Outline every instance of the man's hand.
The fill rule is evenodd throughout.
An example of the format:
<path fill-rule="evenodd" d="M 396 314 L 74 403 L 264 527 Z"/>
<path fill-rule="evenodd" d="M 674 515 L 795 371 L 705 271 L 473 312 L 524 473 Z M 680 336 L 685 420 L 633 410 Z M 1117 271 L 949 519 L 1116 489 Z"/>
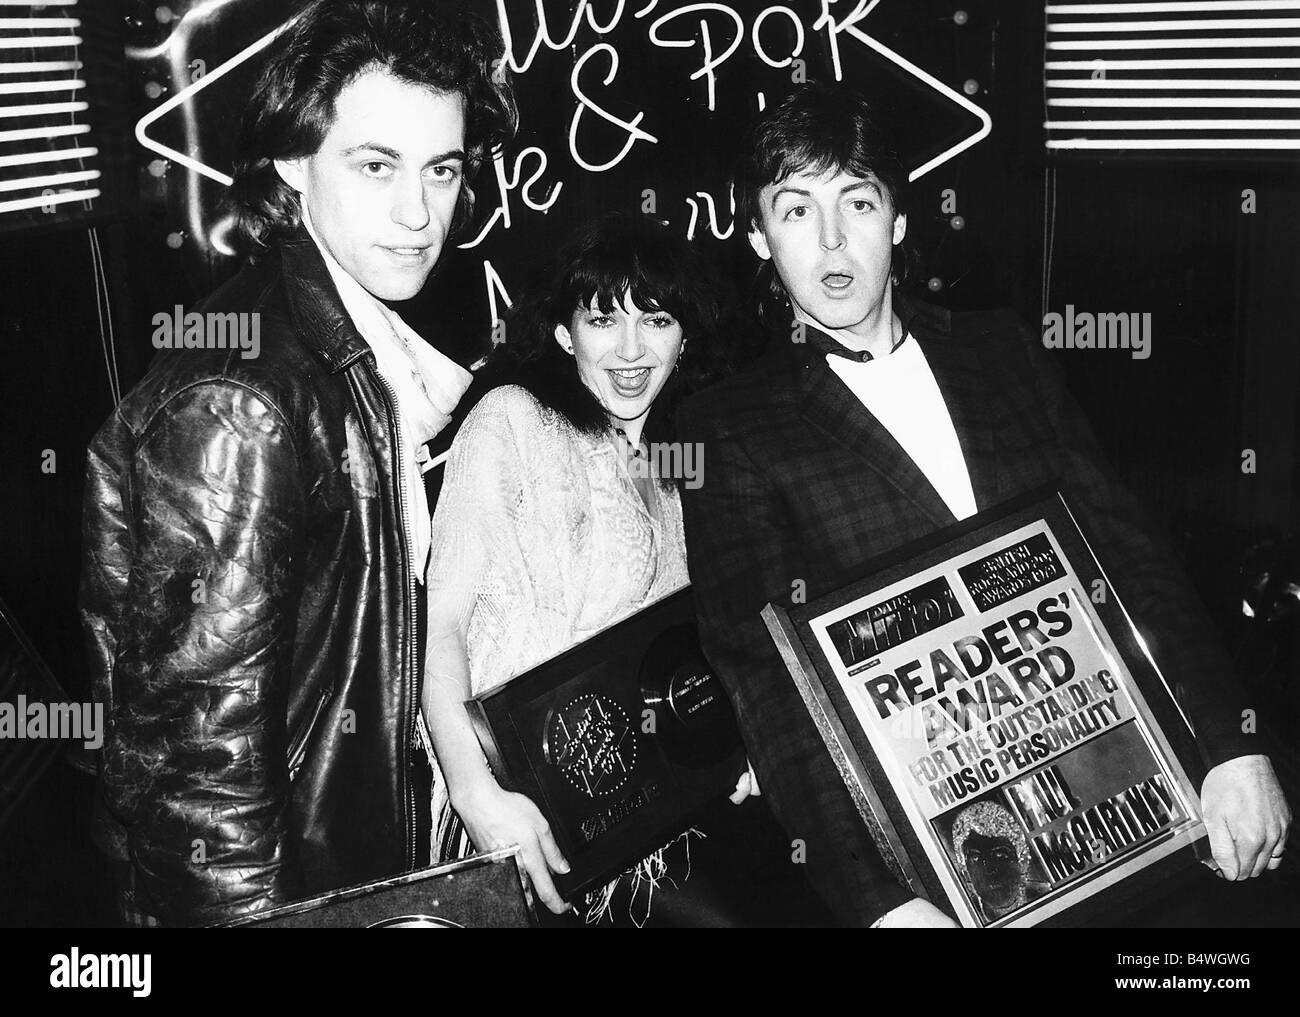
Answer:
<path fill-rule="evenodd" d="M 958 928 L 958 923 L 927 901 L 917 897 L 891 910 L 872 927 L 876 928 Z"/>
<path fill-rule="evenodd" d="M 729 797 L 729 801 L 734 805 L 740 805 L 748 796 L 761 796 L 761 791 L 751 763 L 747 760 L 747 770 L 740 777 L 734 790 Z"/>
<path fill-rule="evenodd" d="M 1214 861 L 1225 878 L 1239 880 L 1258 876 L 1266 869 L 1279 868 L 1291 821 L 1291 813 L 1268 757 L 1264 755 L 1248 755 L 1229 760 L 1209 770 L 1202 787 L 1202 808 Z"/>

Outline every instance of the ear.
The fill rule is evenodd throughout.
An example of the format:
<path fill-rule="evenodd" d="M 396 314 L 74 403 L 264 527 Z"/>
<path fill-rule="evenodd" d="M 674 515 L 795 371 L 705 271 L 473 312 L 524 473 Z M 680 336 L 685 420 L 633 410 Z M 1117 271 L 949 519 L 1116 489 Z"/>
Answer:
<path fill-rule="evenodd" d="M 760 259 L 767 261 L 771 259 L 771 253 L 766 236 L 760 227 L 755 226 L 748 232 L 748 239 L 751 246 Z"/>
<path fill-rule="evenodd" d="M 907 226 L 907 216 L 904 214 L 899 214 L 895 216 L 893 227 L 893 238 L 892 242 L 895 246 L 901 243 L 906 236 Z"/>
<path fill-rule="evenodd" d="M 274 164 L 278 175 L 290 188 L 301 195 L 305 192 L 306 184 L 306 176 L 305 159 L 293 159 L 291 160 L 275 160 Z"/>
<path fill-rule="evenodd" d="M 574 351 L 572 339 L 568 327 L 561 323 L 556 325 L 554 331 L 554 336 L 557 342 L 564 351 L 570 355 L 574 355 Z"/>

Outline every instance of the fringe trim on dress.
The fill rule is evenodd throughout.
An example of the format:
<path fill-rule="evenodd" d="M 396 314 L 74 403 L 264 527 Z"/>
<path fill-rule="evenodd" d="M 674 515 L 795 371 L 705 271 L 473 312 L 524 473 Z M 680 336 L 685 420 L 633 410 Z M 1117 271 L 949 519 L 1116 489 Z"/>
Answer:
<path fill-rule="evenodd" d="M 613 922 L 612 910 L 614 896 L 626 876 L 630 879 L 629 918 L 637 928 L 642 928 L 649 919 L 655 889 L 664 881 L 676 889 L 677 880 L 667 874 L 668 867 L 663 855 L 679 841 L 685 841 L 686 861 L 686 873 L 681 877 L 683 882 L 690 877 L 690 840 L 692 836 L 707 838 L 707 834 L 692 827 L 643 859 L 635 866 L 597 890 L 589 891 L 583 900 L 584 922 L 592 926 L 608 916 Z M 642 886 L 647 887 L 644 914 L 638 919 L 634 909 Z"/>

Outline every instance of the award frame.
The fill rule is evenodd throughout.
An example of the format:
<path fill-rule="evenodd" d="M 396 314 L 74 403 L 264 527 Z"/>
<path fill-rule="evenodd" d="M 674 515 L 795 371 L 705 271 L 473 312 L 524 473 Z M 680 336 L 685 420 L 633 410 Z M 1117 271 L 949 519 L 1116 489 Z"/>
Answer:
<path fill-rule="evenodd" d="M 216 928 L 532 928 L 538 925 L 533 905 L 528 901 L 518 847 L 512 846 L 396 876 L 343 888 L 210 926 Z"/>
<path fill-rule="evenodd" d="M 968 927 L 1008 927 L 1083 923 L 1175 870 L 1207 856 L 1207 835 L 1189 773 L 1204 776 L 1191 727 L 1061 492 L 1040 488 L 872 562 L 857 580 L 792 609 L 768 603 L 763 619 L 860 814 L 886 863 L 899 880 Z"/>
<path fill-rule="evenodd" d="M 701 809 L 730 792 L 745 769 L 745 753 L 728 699 L 699 647 L 692 588 L 685 585 L 519 675 L 464 703 L 486 758 L 503 788 L 528 795 L 541 810 L 572 870 L 553 877 L 557 888 L 570 901 L 605 884 L 688 829 Z"/>

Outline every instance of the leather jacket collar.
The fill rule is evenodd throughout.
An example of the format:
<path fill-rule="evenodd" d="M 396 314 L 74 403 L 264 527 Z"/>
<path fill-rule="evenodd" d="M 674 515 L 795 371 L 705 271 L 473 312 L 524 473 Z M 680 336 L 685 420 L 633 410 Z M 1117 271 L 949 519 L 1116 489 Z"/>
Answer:
<path fill-rule="evenodd" d="M 321 359 L 332 373 L 337 373 L 371 351 L 344 308 L 320 251 L 304 227 L 300 226 L 279 243 L 283 269 L 282 277 L 296 331 L 306 347 Z"/>

